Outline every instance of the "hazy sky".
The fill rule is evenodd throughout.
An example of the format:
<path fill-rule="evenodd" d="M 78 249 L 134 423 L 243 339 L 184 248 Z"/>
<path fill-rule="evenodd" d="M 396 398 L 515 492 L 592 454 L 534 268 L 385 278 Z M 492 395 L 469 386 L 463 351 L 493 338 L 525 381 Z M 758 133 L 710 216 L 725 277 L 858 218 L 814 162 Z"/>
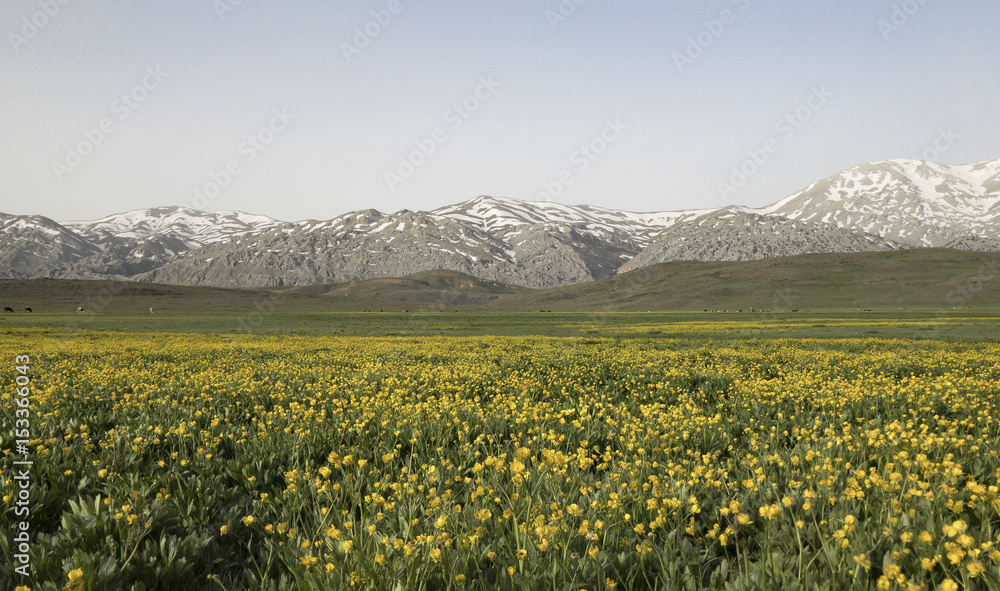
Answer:
<path fill-rule="evenodd" d="M 353 209 L 432 209 L 483 194 L 643 211 L 768 204 L 846 167 L 872 160 L 923 156 L 951 164 L 1000 158 L 1000 4 L 995 0 L 809 0 L 727 0 L 692 2 L 581 0 L 396 0 L 348 1 L 176 0 L 153 2 L 98 0 L 3 0 L 0 9 L 0 212 L 45 215 L 57 220 L 90 219 L 126 210 L 166 205 L 260 213 L 284 220 L 325 219 Z"/>

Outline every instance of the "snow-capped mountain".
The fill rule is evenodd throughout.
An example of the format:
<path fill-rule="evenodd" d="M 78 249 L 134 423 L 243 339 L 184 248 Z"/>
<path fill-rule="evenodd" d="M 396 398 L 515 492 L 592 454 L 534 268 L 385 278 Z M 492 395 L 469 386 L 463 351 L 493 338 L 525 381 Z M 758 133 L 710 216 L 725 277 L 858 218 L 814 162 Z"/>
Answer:
<path fill-rule="evenodd" d="M 944 246 L 966 236 L 997 239 L 1000 226 L 1000 160 L 964 165 L 945 165 L 913 160 L 892 160 L 864 164 L 844 171 L 814 184 L 770 206 L 756 211 L 766 215 L 776 215 L 800 221 L 830 224 L 855 231 L 873 234 L 911 246 Z"/>
<path fill-rule="evenodd" d="M 90 221 L 68 221 L 61 224 L 102 248 L 109 244 L 118 244 L 131 240 L 149 240 L 155 238 L 172 241 L 180 241 L 184 250 L 201 247 L 207 244 L 224 241 L 236 236 L 263 231 L 283 223 L 265 216 L 235 211 L 221 211 L 210 213 L 182 207 L 173 206 L 129 211 Z"/>
<path fill-rule="evenodd" d="M 158 268 L 179 255 L 188 251 L 250 233 L 258 233 L 283 223 L 268 217 L 234 211 L 204 212 L 182 207 L 164 207 L 129 211 L 90 221 L 75 221 L 63 222 L 63 226 L 74 231 L 83 239 L 98 247 L 101 251 L 74 263 L 58 272 L 58 276 L 82 278 L 126 278 Z"/>
<path fill-rule="evenodd" d="M 99 252 L 99 248 L 76 234 L 71 230 L 46 217 L 40 216 L 19 216 L 0 213 L 0 278 L 14 278 L 19 279 L 49 276 L 60 269 L 81 259 Z"/>
<path fill-rule="evenodd" d="M 240 212 L 208 213 L 177 207 L 136 210 L 91 221 L 57 222 L 36 216 L 0 216 L 0 277 L 47 277 L 105 278 L 223 286 L 304 285 L 404 275 L 440 267 L 495 281 L 533 287 L 549 287 L 605 278 L 619 272 L 670 260 L 739 260 L 815 252 L 848 252 L 943 245 L 972 250 L 1000 250 L 1000 160 L 956 166 L 909 160 L 893 160 L 860 165 L 818 182 L 770 206 L 756 209 L 739 207 L 673 212 L 636 213 L 582 205 L 522 201 L 483 196 L 427 212 L 400 211 L 388 214 L 369 209 L 348 213 L 329 220 L 288 222 Z"/>
<path fill-rule="evenodd" d="M 437 209 L 431 213 L 460 221 L 502 237 L 514 236 L 533 226 L 544 225 L 559 225 L 577 228 L 581 233 L 602 240 L 618 241 L 627 239 L 642 249 L 666 228 L 678 222 L 695 218 L 715 210 L 694 210 L 674 212 L 638 213 L 614 210 L 585 205 L 574 206 L 542 201 L 528 202 L 485 196 L 480 196 L 466 202 Z"/>

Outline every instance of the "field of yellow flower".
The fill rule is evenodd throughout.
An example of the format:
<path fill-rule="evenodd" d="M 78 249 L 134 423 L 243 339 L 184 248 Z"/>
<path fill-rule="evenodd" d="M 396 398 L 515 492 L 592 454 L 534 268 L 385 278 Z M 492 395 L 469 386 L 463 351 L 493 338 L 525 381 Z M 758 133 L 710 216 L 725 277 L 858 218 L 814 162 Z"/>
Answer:
<path fill-rule="evenodd" d="M 10 559 L 0 565 L 0 585 L 5 589 L 385 589 L 1000 589 L 1000 344 L 911 340 L 723 338 L 708 328 L 699 342 L 647 338 L 459 337 L 374 338 L 87 333 L 57 342 L 25 329 L 0 343 L 0 382 L 14 390 L 17 355 L 31 356 L 31 578 L 20 577 Z M 0 547 L 5 557 L 13 556 L 17 483 L 12 479 L 14 402 L 4 395 L 5 482 Z"/>

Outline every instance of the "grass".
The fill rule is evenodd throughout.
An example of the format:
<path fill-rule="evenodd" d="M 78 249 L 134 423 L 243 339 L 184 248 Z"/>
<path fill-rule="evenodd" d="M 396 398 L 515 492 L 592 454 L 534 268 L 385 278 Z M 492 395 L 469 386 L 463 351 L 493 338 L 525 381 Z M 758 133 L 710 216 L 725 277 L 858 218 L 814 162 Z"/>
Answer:
<path fill-rule="evenodd" d="M 730 338 L 838 338 L 861 337 L 994 341 L 1000 338 L 1000 314 L 980 311 L 933 312 L 913 311 L 860 313 L 856 312 L 742 313 L 681 312 L 669 313 L 546 313 L 473 311 L 452 313 L 428 312 L 337 312 L 289 311 L 253 312 L 176 312 L 148 313 L 124 312 L 15 314 L 0 318 L 0 334 L 14 334 L 14 330 L 29 329 L 53 338 L 67 337 L 81 331 L 145 332 L 221 334 L 381 336 L 482 336 L 486 335 L 593 336 L 624 338 L 644 337 L 664 339 L 699 338 L 706 326 L 712 326 Z"/>

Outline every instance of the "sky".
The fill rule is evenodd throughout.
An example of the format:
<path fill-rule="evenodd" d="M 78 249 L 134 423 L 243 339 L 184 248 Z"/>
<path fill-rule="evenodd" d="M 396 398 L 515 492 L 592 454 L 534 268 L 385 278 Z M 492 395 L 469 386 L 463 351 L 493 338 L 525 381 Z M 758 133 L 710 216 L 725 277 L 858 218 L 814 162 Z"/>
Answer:
<path fill-rule="evenodd" d="M 911 157 L 953 164 L 1000 159 L 1000 5 L 994 0 L 809 0 L 717 0 L 693 2 L 582 0 L 363 0 L 353 1 L 175 0 L 159 2 L 107 0 L 3 0 L 0 11 L 0 213 L 43 215 L 59 221 L 93 219 L 133 209 L 174 205 L 210 211 L 240 210 L 284 220 L 327 219 L 358 208 L 428 210 L 485 195 L 643 211 L 767 205 L 838 171 L 868 161 Z"/>

